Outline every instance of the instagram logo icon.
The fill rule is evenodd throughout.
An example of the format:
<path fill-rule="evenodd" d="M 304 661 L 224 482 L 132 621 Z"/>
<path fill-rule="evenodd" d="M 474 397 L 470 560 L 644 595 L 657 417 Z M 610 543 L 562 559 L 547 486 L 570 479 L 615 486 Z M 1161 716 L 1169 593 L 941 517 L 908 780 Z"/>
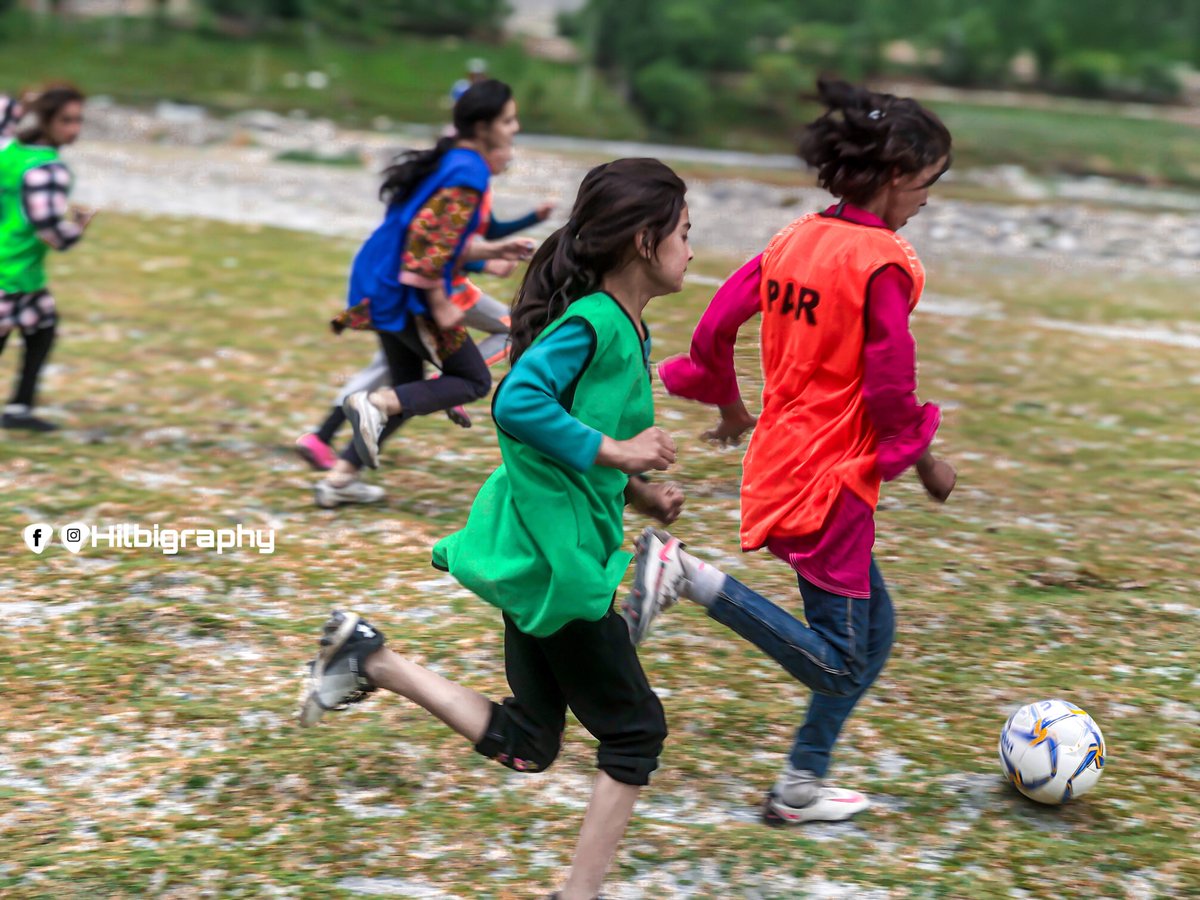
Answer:
<path fill-rule="evenodd" d="M 90 535 L 90 528 L 85 523 L 72 523 L 61 527 L 59 535 L 61 544 L 73 553 L 78 553 L 85 541 Z"/>

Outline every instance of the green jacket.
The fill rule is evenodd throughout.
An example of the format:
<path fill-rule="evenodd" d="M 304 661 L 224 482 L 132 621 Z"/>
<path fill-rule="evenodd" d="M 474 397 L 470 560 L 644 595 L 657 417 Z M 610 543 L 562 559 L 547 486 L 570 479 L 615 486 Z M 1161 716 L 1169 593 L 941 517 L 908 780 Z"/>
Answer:
<path fill-rule="evenodd" d="M 26 217 L 22 198 L 23 180 L 27 170 L 58 160 L 57 149 L 50 147 L 24 144 L 14 139 L 0 145 L 0 290 L 9 293 L 21 293 L 37 291 L 47 287 L 44 260 L 48 247 L 37 235 Z"/>
<path fill-rule="evenodd" d="M 464 528 L 440 541 L 433 549 L 433 565 L 449 572 L 463 585 L 508 614 L 520 630 L 536 637 L 549 636 L 574 619 L 597 621 L 607 613 L 633 554 L 624 549 L 623 514 L 628 476 L 616 469 L 595 465 L 580 473 L 497 429 L 503 463 L 479 490 Z M 615 440 L 627 440 L 654 424 L 653 397 L 642 339 L 629 316 L 608 293 L 596 293 L 578 300 L 537 338 L 541 341 L 568 320 L 583 318 L 597 336 L 594 355 L 576 381 L 568 412 L 580 421 Z"/>

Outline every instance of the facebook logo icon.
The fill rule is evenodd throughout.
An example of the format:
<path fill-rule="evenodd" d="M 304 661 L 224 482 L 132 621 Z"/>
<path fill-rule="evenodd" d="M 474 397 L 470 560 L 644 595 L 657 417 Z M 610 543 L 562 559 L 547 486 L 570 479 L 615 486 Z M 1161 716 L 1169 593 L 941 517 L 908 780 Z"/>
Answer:
<path fill-rule="evenodd" d="M 27 526 L 24 530 L 24 539 L 28 548 L 39 555 L 53 541 L 53 528 L 49 525 L 42 523 L 35 523 Z"/>

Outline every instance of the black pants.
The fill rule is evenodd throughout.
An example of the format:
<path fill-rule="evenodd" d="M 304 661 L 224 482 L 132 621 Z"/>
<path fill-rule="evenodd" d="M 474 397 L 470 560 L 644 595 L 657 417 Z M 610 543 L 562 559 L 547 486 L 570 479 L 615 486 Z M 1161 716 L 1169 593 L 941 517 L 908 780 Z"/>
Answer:
<path fill-rule="evenodd" d="M 656 767 L 667 733 L 664 709 L 649 685 L 623 619 L 611 610 L 598 622 L 573 621 L 549 637 L 539 638 L 522 633 L 505 614 L 505 670 L 513 696 L 494 706 L 486 734 L 475 750 L 517 771 L 539 772 L 549 767 L 560 752 L 567 707 L 600 743 L 596 765 L 618 782 L 645 786 Z"/>
<path fill-rule="evenodd" d="M 25 345 L 23 362 L 17 376 L 10 402 L 32 408 L 35 404 L 35 395 L 41 371 L 48 358 L 55 339 L 56 329 L 54 325 L 32 331 L 24 331 L 23 336 Z M 10 333 L 0 334 L 0 354 L 2 354 Z"/>
<path fill-rule="evenodd" d="M 442 376 L 434 379 L 425 380 L 425 363 L 431 361 L 430 354 L 417 335 L 414 317 L 410 317 L 407 327 L 401 332 L 377 331 L 380 343 L 386 357 L 395 392 L 401 404 L 402 413 L 389 417 L 379 438 L 380 447 L 387 437 L 413 416 L 425 415 L 474 401 L 486 395 L 491 386 L 491 374 L 474 342 L 468 338 L 459 349 L 441 361 Z M 358 469 L 363 466 L 352 441 L 340 457 Z"/>

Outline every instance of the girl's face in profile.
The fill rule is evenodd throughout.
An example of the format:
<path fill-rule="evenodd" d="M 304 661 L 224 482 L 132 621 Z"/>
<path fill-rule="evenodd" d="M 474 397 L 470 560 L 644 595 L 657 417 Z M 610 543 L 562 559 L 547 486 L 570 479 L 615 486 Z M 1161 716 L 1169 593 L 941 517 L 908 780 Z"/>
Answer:
<path fill-rule="evenodd" d="M 484 125 L 479 126 L 475 136 L 481 141 L 487 149 L 511 146 L 516 135 L 520 129 L 516 101 L 510 99 L 503 108 L 499 116 Z"/>
<path fill-rule="evenodd" d="M 651 278 L 657 290 L 656 296 L 675 293 L 681 290 L 688 265 L 694 256 L 689 240 L 690 220 L 688 207 L 684 203 L 677 224 L 671 233 L 658 244 L 656 251 L 646 259 Z"/>
<path fill-rule="evenodd" d="M 83 124 L 83 104 L 78 101 L 71 101 L 63 106 L 45 128 L 46 134 L 53 146 L 60 147 L 66 146 L 75 142 L 79 135 Z"/>
<path fill-rule="evenodd" d="M 926 205 L 931 187 L 946 169 L 947 157 L 941 159 L 916 173 L 894 177 L 888 188 L 889 194 L 883 217 L 884 221 L 894 230 L 899 230 Z"/>

